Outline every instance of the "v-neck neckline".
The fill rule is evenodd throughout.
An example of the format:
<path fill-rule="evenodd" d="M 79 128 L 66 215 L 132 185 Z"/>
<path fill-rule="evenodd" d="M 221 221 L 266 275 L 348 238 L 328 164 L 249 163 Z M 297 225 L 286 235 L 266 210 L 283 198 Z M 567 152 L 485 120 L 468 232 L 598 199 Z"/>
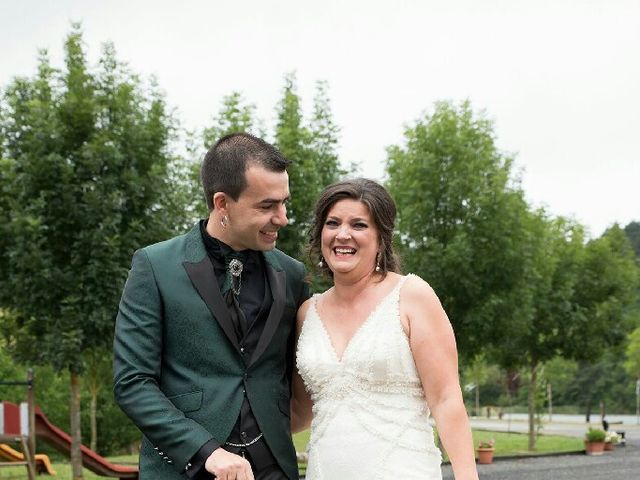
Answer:
<path fill-rule="evenodd" d="M 315 297 L 312 302 L 312 307 L 315 314 L 327 341 L 330 349 L 337 363 L 341 365 L 344 363 L 345 357 L 354 341 L 363 329 L 375 315 L 381 307 L 401 285 L 403 281 L 406 277 L 402 275 L 393 287 L 377 304 L 361 324 L 357 327 L 355 332 L 347 342 L 342 354 L 339 356 L 334 343 L 328 330 L 317 308 L 317 302 L 320 295 Z"/>

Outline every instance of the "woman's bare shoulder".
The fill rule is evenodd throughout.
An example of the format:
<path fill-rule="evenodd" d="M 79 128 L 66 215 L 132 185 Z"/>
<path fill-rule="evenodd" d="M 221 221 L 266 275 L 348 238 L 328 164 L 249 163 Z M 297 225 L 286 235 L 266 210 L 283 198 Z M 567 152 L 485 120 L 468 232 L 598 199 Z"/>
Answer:
<path fill-rule="evenodd" d="M 437 302 L 439 305 L 439 299 L 430 284 L 419 276 L 414 274 L 408 274 L 401 291 L 401 298 L 411 301 L 417 301 L 423 303 Z"/>
<path fill-rule="evenodd" d="M 400 301 L 401 311 L 406 317 L 409 324 L 414 326 L 438 323 L 444 321 L 448 324 L 446 314 L 439 299 L 431 285 L 419 276 L 410 274 L 405 282 L 401 291 Z"/>

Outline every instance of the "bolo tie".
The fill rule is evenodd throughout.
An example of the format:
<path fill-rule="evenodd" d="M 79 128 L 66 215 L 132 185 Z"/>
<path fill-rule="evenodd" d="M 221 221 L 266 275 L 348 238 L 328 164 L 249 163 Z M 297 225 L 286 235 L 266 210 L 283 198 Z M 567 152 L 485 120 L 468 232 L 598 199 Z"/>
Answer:
<path fill-rule="evenodd" d="M 228 309 L 232 317 L 238 339 L 241 340 L 245 336 L 247 329 L 247 323 L 246 318 L 240 307 L 238 298 L 242 287 L 242 273 L 244 268 L 243 257 L 239 252 L 233 252 L 225 256 L 226 275 L 224 284 L 222 290 L 223 296 Z"/>

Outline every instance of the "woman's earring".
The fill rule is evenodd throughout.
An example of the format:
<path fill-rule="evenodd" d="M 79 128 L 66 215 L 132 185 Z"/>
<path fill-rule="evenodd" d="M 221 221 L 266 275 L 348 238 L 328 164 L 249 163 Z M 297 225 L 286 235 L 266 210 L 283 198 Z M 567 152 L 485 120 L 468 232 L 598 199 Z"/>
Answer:
<path fill-rule="evenodd" d="M 378 253 L 376 259 L 376 265 L 375 270 L 376 272 L 380 272 L 381 269 L 380 264 L 380 253 Z"/>
<path fill-rule="evenodd" d="M 229 220 L 227 216 L 228 215 L 224 215 L 221 220 L 221 222 L 220 222 L 223 228 L 226 228 L 228 226 Z"/>
<path fill-rule="evenodd" d="M 318 265 L 319 268 L 323 268 L 324 266 L 324 260 L 322 256 L 321 255 L 320 260 L 317 265 Z"/>

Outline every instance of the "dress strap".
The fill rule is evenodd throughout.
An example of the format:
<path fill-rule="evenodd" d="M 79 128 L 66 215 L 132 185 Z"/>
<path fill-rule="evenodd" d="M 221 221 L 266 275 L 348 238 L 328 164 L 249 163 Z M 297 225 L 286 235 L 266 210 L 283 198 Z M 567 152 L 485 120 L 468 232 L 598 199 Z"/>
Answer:
<path fill-rule="evenodd" d="M 395 290 L 400 291 L 402 287 L 406 281 L 409 277 L 416 276 L 412 273 L 409 273 L 409 274 L 402 276 L 398 283 L 394 289 Z"/>

